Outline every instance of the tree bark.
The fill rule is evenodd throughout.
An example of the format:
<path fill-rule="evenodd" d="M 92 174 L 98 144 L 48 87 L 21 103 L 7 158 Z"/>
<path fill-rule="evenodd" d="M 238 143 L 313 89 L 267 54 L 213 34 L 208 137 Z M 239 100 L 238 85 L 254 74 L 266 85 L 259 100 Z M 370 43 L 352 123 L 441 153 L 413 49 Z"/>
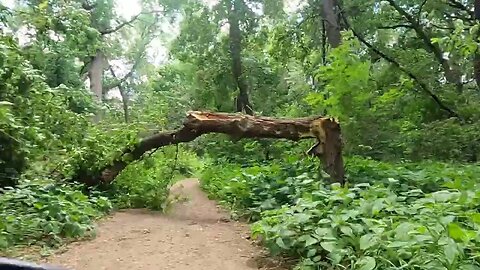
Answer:
<path fill-rule="evenodd" d="M 227 0 L 229 4 L 228 8 L 229 13 L 228 17 L 229 27 L 230 51 L 231 56 L 232 60 L 232 74 L 237 85 L 239 93 L 236 99 L 236 112 L 245 112 L 246 114 L 253 115 L 253 111 L 252 106 L 249 99 L 248 89 L 248 85 L 243 75 L 243 69 L 241 56 L 242 46 L 242 33 L 240 29 L 240 15 L 239 13 L 241 1 L 239 0 L 233 0 L 233 6 L 231 0 Z"/>
<path fill-rule="evenodd" d="M 339 21 L 339 16 L 337 11 L 337 7 L 336 0 L 323 0 L 322 9 L 322 16 L 325 22 L 327 38 L 329 43 L 332 48 L 335 48 L 341 45 L 341 30 Z"/>
<path fill-rule="evenodd" d="M 195 111 L 188 113 L 181 129 L 158 133 L 142 140 L 134 146 L 124 150 L 122 155 L 107 166 L 96 172 L 78 172 L 75 179 L 88 185 L 94 185 L 112 182 L 119 173 L 132 161 L 141 159 L 146 152 L 169 145 L 192 141 L 202 135 L 210 133 L 219 133 L 231 135 L 234 139 L 249 138 L 267 138 L 286 139 L 296 141 L 302 139 L 313 138 L 318 141 L 307 153 L 321 158 L 324 170 L 331 176 L 333 181 L 343 184 L 345 180 L 342 153 L 342 147 L 340 126 L 334 119 L 318 117 L 291 119 L 283 119 L 264 117 L 258 117 L 240 114 L 215 113 Z"/>
<path fill-rule="evenodd" d="M 103 88 L 104 62 L 104 55 L 99 49 L 96 54 L 93 58 L 88 71 L 88 75 L 90 82 L 90 89 L 94 95 L 96 101 L 100 104 L 103 102 Z M 94 118 L 94 122 L 99 122 L 102 118 L 102 111 L 97 111 Z"/>
<path fill-rule="evenodd" d="M 477 48 L 474 57 L 474 64 L 473 62 L 474 70 L 474 76 L 477 86 L 477 90 L 479 90 L 480 92 L 480 51 L 477 44 Z M 480 0 L 475 0 L 474 3 L 474 12 L 475 20 L 478 24 L 480 21 Z M 477 29 L 476 37 L 477 41 L 480 37 L 480 31 L 478 30 Z"/>
<path fill-rule="evenodd" d="M 104 61 L 104 57 L 103 53 L 99 50 L 98 50 L 91 63 L 88 72 L 88 76 L 90 80 L 90 88 L 95 97 L 98 102 L 102 102 L 103 100 L 103 88 L 102 83 L 103 77 Z"/>
<path fill-rule="evenodd" d="M 123 86 L 124 85 L 120 85 L 119 87 L 119 91 L 121 95 L 122 101 L 122 106 L 124 114 L 124 119 L 125 123 L 129 123 L 130 122 L 129 111 L 129 104 L 128 106 L 129 100 L 127 92 Z"/>
<path fill-rule="evenodd" d="M 112 66 L 110 65 L 109 69 L 113 77 L 117 80 L 119 80 L 119 82 L 117 86 L 119 90 L 122 100 L 122 104 L 124 115 L 124 119 L 125 123 L 129 123 L 129 107 L 128 102 L 129 104 L 129 99 L 128 94 L 122 83 L 123 81 L 118 78 Z M 127 76 L 129 76 L 128 73 Z M 132 70 L 133 72 L 133 67 Z"/>

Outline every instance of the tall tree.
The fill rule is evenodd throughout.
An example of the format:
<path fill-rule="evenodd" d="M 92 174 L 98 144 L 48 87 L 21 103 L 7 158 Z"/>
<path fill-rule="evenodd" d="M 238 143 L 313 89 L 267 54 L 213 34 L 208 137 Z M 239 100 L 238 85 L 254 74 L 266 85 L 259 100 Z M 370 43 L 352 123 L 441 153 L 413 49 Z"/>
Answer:
<path fill-rule="evenodd" d="M 230 53 L 232 61 L 232 74 L 238 88 L 239 92 L 236 98 L 236 108 L 237 112 L 244 112 L 250 115 L 253 115 L 253 110 L 250 102 L 248 85 L 245 79 L 243 69 L 241 51 L 242 53 L 242 32 L 240 28 L 241 10 L 247 8 L 242 0 L 227 0 L 227 7 L 229 27 L 229 33 Z"/>
<path fill-rule="evenodd" d="M 477 47 L 475 51 L 474 62 L 474 76 L 477 86 L 479 92 L 480 90 L 480 50 L 478 46 Z M 477 24 L 480 23 L 480 0 L 475 0 L 474 3 L 474 14 Z M 478 39 L 480 39 L 480 30 L 477 29 L 477 32 L 475 38 L 478 43 Z"/>
<path fill-rule="evenodd" d="M 105 96 L 111 89 L 118 88 L 122 99 L 124 110 L 125 120 L 128 120 L 128 96 L 126 93 L 124 84 L 135 72 L 138 67 L 140 62 L 144 61 L 146 49 L 158 30 L 159 18 L 164 14 L 154 9 L 162 5 L 152 4 L 145 0 L 142 7 L 149 10 L 143 10 L 129 19 L 123 19 L 115 13 L 115 2 L 112 0 L 96 0 L 83 6 L 87 6 L 91 16 L 91 24 L 100 34 L 100 45 L 96 50 L 85 62 L 85 69 L 90 82 L 90 89 L 100 105 L 104 101 Z M 126 50 L 135 55 L 129 71 L 122 78 L 118 78 L 109 63 L 112 57 L 125 58 L 129 58 L 123 51 L 127 48 L 122 48 L 122 44 L 129 43 L 120 41 L 125 38 L 122 34 L 128 28 L 134 28 L 136 33 L 132 36 L 139 36 L 138 47 L 135 52 L 131 52 L 131 48 Z M 106 75 L 105 70 L 109 70 L 112 75 L 116 78 L 114 83 L 110 84 L 105 84 Z M 98 122 L 101 118 L 101 114 L 97 113 L 95 119 Z"/>
<path fill-rule="evenodd" d="M 334 48 L 338 47 L 341 43 L 341 35 L 340 18 L 338 10 L 337 0 L 322 0 L 322 5 L 321 12 L 324 20 L 323 24 L 326 30 L 326 36 L 331 47 Z"/>

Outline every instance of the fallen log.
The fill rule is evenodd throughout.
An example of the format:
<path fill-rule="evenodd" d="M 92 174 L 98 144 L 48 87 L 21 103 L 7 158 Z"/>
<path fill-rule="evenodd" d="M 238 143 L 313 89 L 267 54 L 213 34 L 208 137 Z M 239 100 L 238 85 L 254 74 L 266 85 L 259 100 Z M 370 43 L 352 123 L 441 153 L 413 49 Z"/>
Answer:
<path fill-rule="evenodd" d="M 314 138 L 318 142 L 306 153 L 319 157 L 322 161 L 324 170 L 328 173 L 335 182 L 344 183 L 344 171 L 342 155 L 342 148 L 340 126 L 334 119 L 321 117 L 286 119 L 253 116 L 240 114 L 234 114 L 194 111 L 188 113 L 182 127 L 174 131 L 160 132 L 142 140 L 133 147 L 124 150 L 122 156 L 97 172 L 84 172 L 77 175 L 76 179 L 88 185 L 94 185 L 112 182 L 119 173 L 131 162 L 139 159 L 147 152 L 164 146 L 192 141 L 202 135 L 210 133 L 220 133 L 229 135 L 236 139 L 247 138 L 273 138 L 297 141 L 301 139 Z"/>

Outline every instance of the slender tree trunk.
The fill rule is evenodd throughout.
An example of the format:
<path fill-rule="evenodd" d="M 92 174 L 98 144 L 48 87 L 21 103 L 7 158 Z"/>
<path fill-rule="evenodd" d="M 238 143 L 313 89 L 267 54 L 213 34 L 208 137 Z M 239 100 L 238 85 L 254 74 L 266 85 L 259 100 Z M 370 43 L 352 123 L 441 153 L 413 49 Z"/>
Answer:
<path fill-rule="evenodd" d="M 242 45 L 242 34 L 240 28 L 240 15 L 239 13 L 241 2 L 240 0 L 227 0 L 229 4 L 229 14 L 228 18 L 229 26 L 230 50 L 232 61 L 232 74 L 239 90 L 236 102 L 236 112 L 245 112 L 246 114 L 253 115 L 253 111 L 252 106 L 249 99 L 248 89 L 248 85 L 243 75 L 243 69 L 241 57 Z M 232 4 L 230 1 L 233 1 L 233 6 Z"/>
<path fill-rule="evenodd" d="M 339 15 L 337 11 L 337 7 L 336 0 L 323 0 L 322 11 L 322 16 L 325 22 L 326 33 L 328 41 L 331 47 L 334 48 L 338 47 L 341 43 L 341 30 L 339 21 Z"/>
<path fill-rule="evenodd" d="M 103 86 L 104 64 L 104 56 L 102 52 L 98 50 L 89 67 L 88 75 L 90 82 L 90 88 L 96 100 L 100 105 L 103 101 Z M 94 120 L 95 122 L 99 122 L 102 117 L 102 112 L 98 111 L 95 115 Z"/>
<path fill-rule="evenodd" d="M 101 51 L 97 51 L 97 52 L 91 63 L 89 68 L 88 75 L 90 82 L 90 88 L 95 97 L 95 98 L 98 102 L 102 102 L 103 100 L 103 87 L 102 83 L 103 77 L 104 59 L 104 55 Z"/>
<path fill-rule="evenodd" d="M 480 50 L 477 44 L 477 49 L 474 58 L 474 76 L 477 86 L 477 90 L 479 90 L 480 92 Z M 477 23 L 480 23 L 480 0 L 475 0 L 474 3 L 474 11 L 475 19 Z M 479 30 L 476 35 L 477 35 L 477 40 L 480 39 L 480 30 Z"/>
<path fill-rule="evenodd" d="M 129 99 L 128 94 L 121 81 L 117 84 L 122 100 L 122 104 L 124 115 L 124 119 L 125 123 L 129 123 L 129 107 L 128 102 L 129 104 Z M 110 65 L 109 69 L 112 75 L 115 79 L 119 80 L 119 79 L 115 73 L 115 72 L 112 66 Z"/>
<path fill-rule="evenodd" d="M 322 62 L 322 65 L 326 65 L 327 59 L 327 40 L 326 25 L 325 20 L 322 20 L 321 24 L 322 24 L 321 43 Z"/>
<path fill-rule="evenodd" d="M 124 87 L 122 85 L 120 86 L 119 87 L 119 91 L 121 95 L 122 100 L 122 104 L 124 115 L 124 119 L 125 123 L 129 123 L 130 122 L 129 115 L 129 104 L 128 106 L 129 100 L 128 95 Z"/>

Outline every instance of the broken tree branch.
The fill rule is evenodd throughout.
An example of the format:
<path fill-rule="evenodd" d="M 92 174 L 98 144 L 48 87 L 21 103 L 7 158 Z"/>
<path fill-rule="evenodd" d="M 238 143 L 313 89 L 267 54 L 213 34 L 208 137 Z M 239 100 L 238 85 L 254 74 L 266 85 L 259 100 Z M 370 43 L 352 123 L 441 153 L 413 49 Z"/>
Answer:
<path fill-rule="evenodd" d="M 75 179 L 88 185 L 94 185 L 112 182 L 119 173 L 130 163 L 141 158 L 147 152 L 161 147 L 195 140 L 199 136 L 210 133 L 220 133 L 230 135 L 235 139 L 248 138 L 267 138 L 286 139 L 296 141 L 302 139 L 313 138 L 317 140 L 317 144 L 308 153 L 321 158 L 324 169 L 334 181 L 343 184 L 345 180 L 342 153 L 342 147 L 340 125 L 333 119 L 320 117 L 289 119 L 283 119 L 238 114 L 216 113 L 197 111 L 188 113 L 182 127 L 174 131 L 161 132 L 146 138 L 142 140 L 133 147 L 125 149 L 121 155 L 109 165 L 96 172 L 83 171 L 77 173 Z"/>

